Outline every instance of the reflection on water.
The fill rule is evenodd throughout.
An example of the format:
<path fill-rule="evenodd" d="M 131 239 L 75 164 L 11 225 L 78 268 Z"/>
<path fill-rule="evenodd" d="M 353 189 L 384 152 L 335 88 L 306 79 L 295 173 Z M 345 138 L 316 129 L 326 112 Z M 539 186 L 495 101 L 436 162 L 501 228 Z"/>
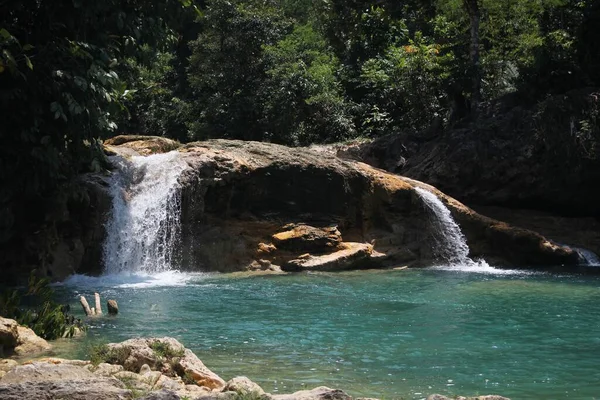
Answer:
<path fill-rule="evenodd" d="M 139 277 L 76 278 L 57 288 L 79 313 L 76 295 L 100 291 L 104 298 L 118 299 L 121 313 L 117 318 L 106 316 L 90 320 L 91 328 L 86 337 L 76 340 L 76 348 L 58 348 L 58 353 L 84 358 L 90 343 L 123 340 L 137 336 L 174 336 L 198 354 L 205 364 L 226 379 L 239 375 L 247 375 L 271 392 L 287 392 L 320 385 L 343 388 L 357 396 L 418 399 L 435 392 L 451 395 L 496 393 L 517 399 L 561 398 L 588 399 L 600 392 L 600 371 L 597 367 L 597 356 L 600 352 L 600 280 L 595 277 L 478 273 L 426 270 L 409 271 L 329 273 L 250 277 L 199 274 L 191 275 L 172 273 L 158 279 Z"/>

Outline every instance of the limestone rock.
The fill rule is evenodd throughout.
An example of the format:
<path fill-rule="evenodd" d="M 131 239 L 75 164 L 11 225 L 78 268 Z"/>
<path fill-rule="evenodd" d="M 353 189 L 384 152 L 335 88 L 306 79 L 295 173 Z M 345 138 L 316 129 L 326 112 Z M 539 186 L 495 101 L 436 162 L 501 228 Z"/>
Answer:
<path fill-rule="evenodd" d="M 313 270 L 320 271 L 336 271 L 360 268 L 364 268 L 369 265 L 368 263 L 373 252 L 373 246 L 369 244 L 357 243 L 343 243 L 343 249 L 330 254 L 319 256 L 314 256 L 308 255 L 288 262 L 282 266 L 282 270 L 289 271 Z"/>
<path fill-rule="evenodd" d="M 86 366 L 86 369 L 93 373 L 97 375 L 109 377 L 115 374 L 124 370 L 123 366 L 119 365 L 114 365 L 106 363 L 101 363 L 97 366 L 95 366 L 90 364 Z"/>
<path fill-rule="evenodd" d="M 151 370 L 158 370 L 168 373 L 175 372 L 181 377 L 185 377 L 192 380 L 197 384 L 201 386 L 205 386 L 211 389 L 219 389 L 223 387 L 225 383 L 220 377 L 208 369 L 196 355 L 175 339 L 167 337 L 163 338 L 138 339 L 132 339 L 119 343 L 113 343 L 108 345 L 109 348 L 124 355 L 123 366 L 126 371 L 133 372 L 138 372 L 146 364 Z M 171 357 L 164 357 L 152 348 L 157 342 L 170 350 L 175 355 Z"/>
<path fill-rule="evenodd" d="M 335 227 L 316 228 L 308 225 L 291 225 L 290 229 L 273 235 L 272 238 L 277 248 L 286 250 L 315 253 L 331 252 L 341 244 L 342 238 L 340 231 Z"/>
<path fill-rule="evenodd" d="M 14 349 L 18 344 L 18 326 L 17 322 L 11 319 L 4 318 L 0 317 L 0 357 L 12 353 Z"/>
<path fill-rule="evenodd" d="M 335 389 L 331 389 L 327 387 L 319 387 L 314 389 L 310 390 L 299 391 L 292 394 L 275 395 L 271 396 L 273 400 L 353 400 L 350 396 L 341 390 Z"/>
<path fill-rule="evenodd" d="M 208 369 L 196 355 L 190 349 L 185 349 L 184 356 L 178 360 L 174 366 L 174 368 L 178 375 L 187 377 L 188 379 L 192 379 L 197 385 L 206 387 L 212 389 L 220 389 L 224 387 L 225 383 L 223 379 Z"/>
<path fill-rule="evenodd" d="M 177 392 L 184 390 L 186 386 L 181 379 L 173 379 L 168 377 L 164 375 L 161 375 L 155 384 L 154 387 L 155 390 L 159 390 L 163 389 Z"/>
<path fill-rule="evenodd" d="M 122 400 L 130 397 L 130 392 L 125 389 L 123 384 L 118 379 L 97 376 L 80 366 L 64 363 L 56 364 L 41 362 L 15 367 L 0 379 L 0 398 L 4 400 L 20 400 L 24 399 L 33 400 L 62 399 L 83 400 Z"/>
<path fill-rule="evenodd" d="M 434 394 L 427 397 L 427 400 L 510 400 L 509 398 L 501 397 L 503 396 L 493 395 L 487 395 L 472 397 L 466 397 L 460 396 L 451 398 L 443 395 L 438 394 Z"/>
<path fill-rule="evenodd" d="M 0 317 L 0 355 L 5 354 L 9 355 L 14 353 L 19 356 L 30 354 L 37 353 L 51 349 L 51 345 L 45 340 L 36 335 L 31 329 L 20 325 L 14 320 Z"/>
<path fill-rule="evenodd" d="M 376 239 L 373 250 L 387 255 L 376 260 L 381 266 L 391 267 L 408 262 L 413 266 L 426 266 L 433 261 L 426 257 L 431 246 L 425 227 L 430 225 L 429 217 L 413 188 L 427 186 L 408 178 L 388 173 L 359 162 L 344 160 L 334 156 L 303 148 L 291 148 L 274 144 L 228 140 L 210 140 L 183 145 L 178 150 L 189 167 L 180 177 L 182 210 L 182 247 L 190 250 L 183 253 L 182 269 L 229 272 L 244 270 L 255 260 L 267 261 L 280 266 L 306 252 L 316 255 L 333 252 L 344 236 L 345 241 L 366 244 Z M 561 246 L 549 246 L 546 239 L 530 231 L 522 231 L 518 235 L 508 234 L 503 223 L 486 218 L 446 195 L 429 187 L 447 206 L 465 234 L 474 257 L 482 257 L 512 267 L 531 267 L 549 265 L 576 265 L 578 257 Z M 126 148 L 131 138 L 113 140 L 113 146 Z M 337 232 L 318 232 L 320 226 L 338 226 Z M 281 222 L 294 224 L 281 232 Z M 346 268 L 363 267 L 363 262 L 357 262 Z M 268 242 L 274 242 L 276 249 L 268 247 Z M 151 147 L 152 138 L 143 138 L 148 141 Z M 257 269 L 264 267 L 258 262 Z"/>
<path fill-rule="evenodd" d="M 145 396 L 139 398 L 139 400 L 179 400 L 182 398 L 174 392 L 172 391 L 166 390 L 162 390 L 160 391 L 156 391 L 152 392 Z"/>
<path fill-rule="evenodd" d="M 224 392 L 229 391 L 236 392 L 240 394 L 248 394 L 252 393 L 261 396 L 265 394 L 264 390 L 257 384 L 248 378 L 244 376 L 238 376 L 240 377 L 235 377 L 227 382 L 223 390 Z"/>
<path fill-rule="evenodd" d="M 5 372 L 7 372 L 16 367 L 18 364 L 15 360 L 9 359 L 0 359 L 0 371 Z"/>
<path fill-rule="evenodd" d="M 180 143 L 171 139 L 160 137 L 136 135 L 122 135 L 113 138 L 107 139 L 104 143 L 108 148 L 109 151 L 118 152 L 124 148 L 133 150 L 136 153 L 140 155 L 147 155 L 165 153 L 181 147 Z M 119 146 L 118 148 L 114 146 Z"/>
<path fill-rule="evenodd" d="M 119 309 L 118 308 L 118 304 L 116 300 L 113 300 L 111 299 L 107 301 L 107 309 L 109 314 L 114 315 L 118 314 Z"/>

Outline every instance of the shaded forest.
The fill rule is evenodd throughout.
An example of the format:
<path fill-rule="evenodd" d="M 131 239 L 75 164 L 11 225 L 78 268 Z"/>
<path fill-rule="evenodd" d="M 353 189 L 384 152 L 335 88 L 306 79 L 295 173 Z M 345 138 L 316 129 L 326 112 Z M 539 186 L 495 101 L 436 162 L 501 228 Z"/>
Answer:
<path fill-rule="evenodd" d="M 32 223 L 38 224 L 53 206 L 46 200 L 59 195 L 77 199 L 81 194 L 69 182 L 78 173 L 103 170 L 107 165 L 100 140 L 121 133 L 158 135 L 185 141 L 220 138 L 266 141 L 296 146 L 404 133 L 435 135 L 460 124 L 477 121 L 488 106 L 510 95 L 513 102 L 529 106 L 543 103 L 548 97 L 580 88 L 600 86 L 600 3 L 592 0 L 415 0 L 400 1 L 322 0 L 158 0 L 107 0 L 102 2 L 25 0 L 20 2 L 0 1 L 0 110 L 0 243 L 7 243 Z M 598 159 L 600 109 L 596 98 L 582 106 L 582 116 L 570 130 L 574 157 Z M 547 139 L 552 146 L 563 146 L 563 139 Z"/>

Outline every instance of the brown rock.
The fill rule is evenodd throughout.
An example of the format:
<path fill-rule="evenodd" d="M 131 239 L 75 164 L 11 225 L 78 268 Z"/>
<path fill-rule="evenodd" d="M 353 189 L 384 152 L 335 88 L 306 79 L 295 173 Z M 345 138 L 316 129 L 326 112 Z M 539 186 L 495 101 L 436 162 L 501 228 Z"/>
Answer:
<path fill-rule="evenodd" d="M 275 395 L 271 396 L 273 400 L 352 400 L 351 397 L 341 390 L 336 389 L 332 389 L 325 387 L 319 387 L 314 389 L 310 390 L 299 391 L 292 394 Z"/>
<path fill-rule="evenodd" d="M 341 244 L 342 238 L 340 231 L 335 227 L 316 228 L 308 225 L 297 225 L 288 230 L 273 235 L 272 238 L 277 248 L 292 251 L 298 251 L 316 253 L 330 252 Z"/>
<path fill-rule="evenodd" d="M 0 317 L 0 357 L 12 354 L 15 348 L 18 344 L 18 323 L 14 320 Z"/>
<path fill-rule="evenodd" d="M 15 320 L 0 317 L 0 348 L 1 354 L 9 355 L 14 354 L 21 356 L 28 354 L 38 353 L 44 351 L 50 350 L 51 346 L 47 341 L 39 337 L 29 328 L 19 325 Z"/>
<path fill-rule="evenodd" d="M 178 360 L 174 366 L 174 370 L 178 373 L 178 375 L 194 381 L 197 385 L 206 387 L 212 389 L 222 389 L 225 385 L 225 381 L 208 369 L 196 355 L 191 350 L 186 349 L 183 357 Z"/>
<path fill-rule="evenodd" d="M 242 395 L 247 394 L 254 394 L 260 396 L 265 394 L 264 390 L 257 384 L 248 378 L 244 376 L 240 376 L 232 379 L 227 382 L 222 392 L 232 391 Z"/>
<path fill-rule="evenodd" d="M 118 314 L 118 305 L 116 300 L 113 300 L 111 299 L 107 301 L 107 309 L 109 314 L 114 315 Z"/>
<path fill-rule="evenodd" d="M 0 381 L 0 397 L 4 400 L 20 400 L 24 399 L 33 400 L 61 399 L 84 400 L 122 400 L 130 397 L 130 393 L 118 379 L 96 376 L 83 367 L 64 363 L 57 364 L 47 363 L 33 363 L 26 365 L 18 366 L 7 373 Z"/>
<path fill-rule="evenodd" d="M 472 397 L 465 397 L 461 396 L 455 397 L 450 398 L 446 396 L 438 394 L 434 394 L 427 397 L 427 400 L 510 400 L 509 398 L 501 397 L 503 396 L 493 395 L 487 395 Z"/>
<path fill-rule="evenodd" d="M 307 256 L 292 260 L 282 266 L 283 270 L 288 271 L 300 271 L 304 270 L 327 271 L 334 271 L 365 268 L 370 266 L 371 256 L 373 253 L 373 246 L 369 244 L 357 243 L 342 243 L 343 249 L 330 254 L 319 256 Z"/>
<path fill-rule="evenodd" d="M 130 149 L 141 155 L 147 155 L 164 153 L 175 150 L 182 145 L 178 142 L 167 138 L 151 136 L 133 135 L 121 135 L 105 140 L 104 145 L 109 146 L 107 150 L 114 152 L 124 148 Z"/>

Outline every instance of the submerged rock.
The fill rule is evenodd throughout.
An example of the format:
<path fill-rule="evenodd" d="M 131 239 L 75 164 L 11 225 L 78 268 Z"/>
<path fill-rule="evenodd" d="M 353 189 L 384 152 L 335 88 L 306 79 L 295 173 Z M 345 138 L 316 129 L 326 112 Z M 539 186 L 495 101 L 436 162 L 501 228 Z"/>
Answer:
<path fill-rule="evenodd" d="M 112 300 L 112 299 L 107 301 L 107 309 L 109 314 L 114 315 L 118 314 L 119 309 L 118 308 L 118 304 L 116 300 Z"/>

